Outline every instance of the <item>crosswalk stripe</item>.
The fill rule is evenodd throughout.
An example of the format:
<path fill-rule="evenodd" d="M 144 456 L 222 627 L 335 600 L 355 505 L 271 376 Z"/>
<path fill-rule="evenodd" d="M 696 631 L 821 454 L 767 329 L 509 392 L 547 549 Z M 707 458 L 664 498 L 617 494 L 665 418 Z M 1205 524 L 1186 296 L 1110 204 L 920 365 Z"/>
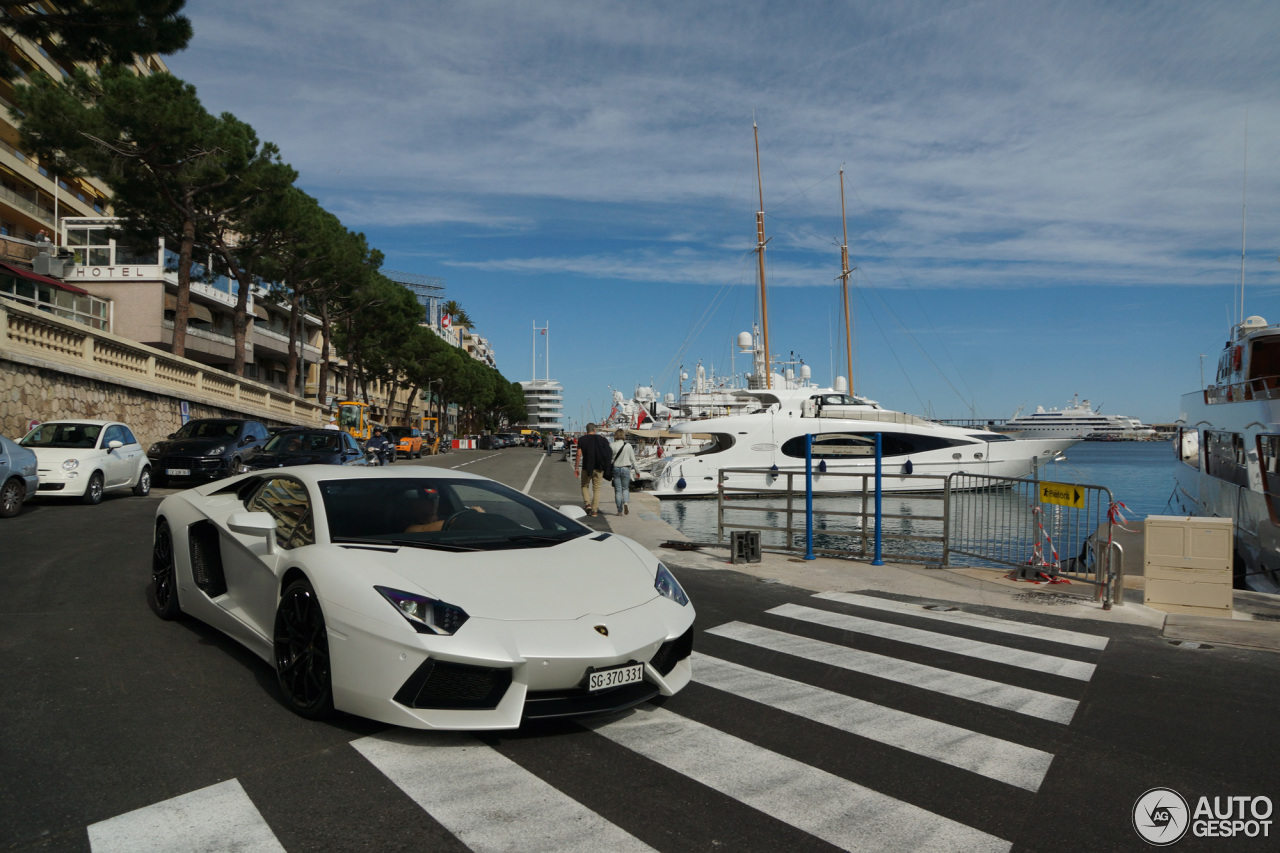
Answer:
<path fill-rule="evenodd" d="M 928 611 L 924 606 L 853 593 L 833 592 L 817 593 L 814 597 L 883 611 L 908 614 L 917 617 L 978 627 L 986 630 L 1046 640 L 1059 643 L 1100 650 L 1105 649 L 1108 643 L 1108 637 L 1027 623 L 959 611 Z"/>
<path fill-rule="evenodd" d="M 398 732 L 354 740 L 351 745 L 428 813 L 475 852 L 540 850 L 594 853 L 598 851 L 652 851 L 649 846 L 473 737 L 451 733 L 421 732 Z"/>
<path fill-rule="evenodd" d="M 695 652 L 694 663 L 694 681 L 819 723 L 1034 792 L 1038 790 L 1053 758 L 1053 754 L 767 673 Z"/>
<path fill-rule="evenodd" d="M 905 850 L 922 851 L 1008 851 L 1011 843 L 875 791 L 666 710 L 643 705 L 624 719 L 583 721 L 597 733 L 664 766 L 847 851 Z"/>
<path fill-rule="evenodd" d="M 767 613 L 961 655 L 1084 681 L 1091 680 L 1095 669 L 1094 664 L 954 636 L 795 604 L 787 604 L 767 610 Z"/>
<path fill-rule="evenodd" d="M 737 621 L 708 629 L 707 633 L 903 684 L 1065 724 L 1071 721 L 1078 704 L 1075 700 L 969 675 L 798 636 Z"/>
<path fill-rule="evenodd" d="M 238 781 L 233 779 L 87 826 L 92 853 L 147 853 L 179 850 L 195 853 L 234 850 L 246 853 L 284 853 L 284 849 Z"/>

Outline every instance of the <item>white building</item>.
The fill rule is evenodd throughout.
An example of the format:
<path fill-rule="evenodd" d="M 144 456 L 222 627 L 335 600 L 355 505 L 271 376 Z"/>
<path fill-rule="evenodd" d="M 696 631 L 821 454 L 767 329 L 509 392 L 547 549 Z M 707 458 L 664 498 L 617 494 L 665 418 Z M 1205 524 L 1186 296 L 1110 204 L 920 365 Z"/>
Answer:
<path fill-rule="evenodd" d="M 559 431 L 564 429 L 563 418 L 564 399 L 562 386 L 557 381 L 546 379 L 540 380 L 520 381 L 524 393 L 526 406 L 528 427 L 543 432 L 550 430 Z"/>

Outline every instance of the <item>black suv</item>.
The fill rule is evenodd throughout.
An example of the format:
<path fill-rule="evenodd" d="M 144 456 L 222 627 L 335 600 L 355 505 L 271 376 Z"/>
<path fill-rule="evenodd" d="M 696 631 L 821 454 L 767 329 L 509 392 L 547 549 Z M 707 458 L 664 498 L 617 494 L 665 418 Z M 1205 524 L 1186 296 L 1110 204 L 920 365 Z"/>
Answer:
<path fill-rule="evenodd" d="M 163 441 L 157 442 L 148 449 L 147 454 L 151 462 L 153 484 L 163 488 L 170 479 L 212 480 L 240 473 L 242 465 L 261 452 L 268 436 L 268 428 L 256 420 L 221 418 L 191 420 Z"/>

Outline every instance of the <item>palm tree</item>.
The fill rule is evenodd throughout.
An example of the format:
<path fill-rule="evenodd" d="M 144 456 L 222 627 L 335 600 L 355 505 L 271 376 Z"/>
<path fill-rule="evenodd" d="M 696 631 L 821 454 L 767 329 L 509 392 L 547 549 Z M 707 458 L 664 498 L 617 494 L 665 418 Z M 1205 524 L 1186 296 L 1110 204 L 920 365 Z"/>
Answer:
<path fill-rule="evenodd" d="M 456 300 L 448 300 L 442 304 L 441 308 L 443 313 L 450 315 L 454 325 L 464 326 L 470 328 L 474 325 L 469 316 Z"/>

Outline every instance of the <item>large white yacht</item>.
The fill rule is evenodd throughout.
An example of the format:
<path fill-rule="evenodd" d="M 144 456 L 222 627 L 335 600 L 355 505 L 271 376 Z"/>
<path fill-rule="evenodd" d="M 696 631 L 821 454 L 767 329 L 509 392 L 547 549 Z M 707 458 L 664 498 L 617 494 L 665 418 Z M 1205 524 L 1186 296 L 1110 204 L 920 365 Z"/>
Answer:
<path fill-rule="evenodd" d="M 1064 409 L 1048 409 L 1039 406 L 1034 413 L 1024 416 L 1016 415 L 1004 424 L 994 427 L 997 431 L 1019 438 L 1084 438 L 1091 437 L 1125 439 L 1149 439 L 1155 437 L 1155 430 L 1135 418 L 1117 415 L 1107 415 L 1093 410 L 1089 400 L 1080 401 L 1077 394 Z"/>
<path fill-rule="evenodd" d="M 807 371 L 799 376 L 772 374 L 769 388 L 755 387 L 734 392 L 743 399 L 757 402 L 760 411 L 673 424 L 674 433 L 695 433 L 708 439 L 701 451 L 665 458 L 654 466 L 651 492 L 661 498 L 682 498 L 717 495 L 722 469 L 750 468 L 755 471 L 727 471 L 725 485 L 738 494 L 765 494 L 787 490 L 787 472 L 805 472 L 805 436 L 813 434 L 814 490 L 818 493 L 862 489 L 862 479 L 827 474 L 875 474 L 875 434 L 882 435 L 882 488 L 886 491 L 941 491 L 945 475 L 958 472 L 1010 477 L 1028 477 L 1080 438 L 1015 439 L 1007 435 L 940 424 L 908 414 L 882 408 L 877 402 L 847 393 L 842 377 L 835 388 L 820 388 L 809 383 Z M 763 377 L 763 360 L 752 377 Z M 794 487 L 803 488 L 803 478 L 794 478 Z"/>
<path fill-rule="evenodd" d="M 1181 464 L 1175 467 L 1175 500 L 1181 511 L 1189 515 L 1235 518 L 1235 569 L 1237 585 L 1280 594 L 1280 325 L 1268 325 L 1264 318 L 1252 315 L 1234 327 L 1220 357 L 1215 383 L 1206 389 L 1183 395 L 1174 446 Z"/>

